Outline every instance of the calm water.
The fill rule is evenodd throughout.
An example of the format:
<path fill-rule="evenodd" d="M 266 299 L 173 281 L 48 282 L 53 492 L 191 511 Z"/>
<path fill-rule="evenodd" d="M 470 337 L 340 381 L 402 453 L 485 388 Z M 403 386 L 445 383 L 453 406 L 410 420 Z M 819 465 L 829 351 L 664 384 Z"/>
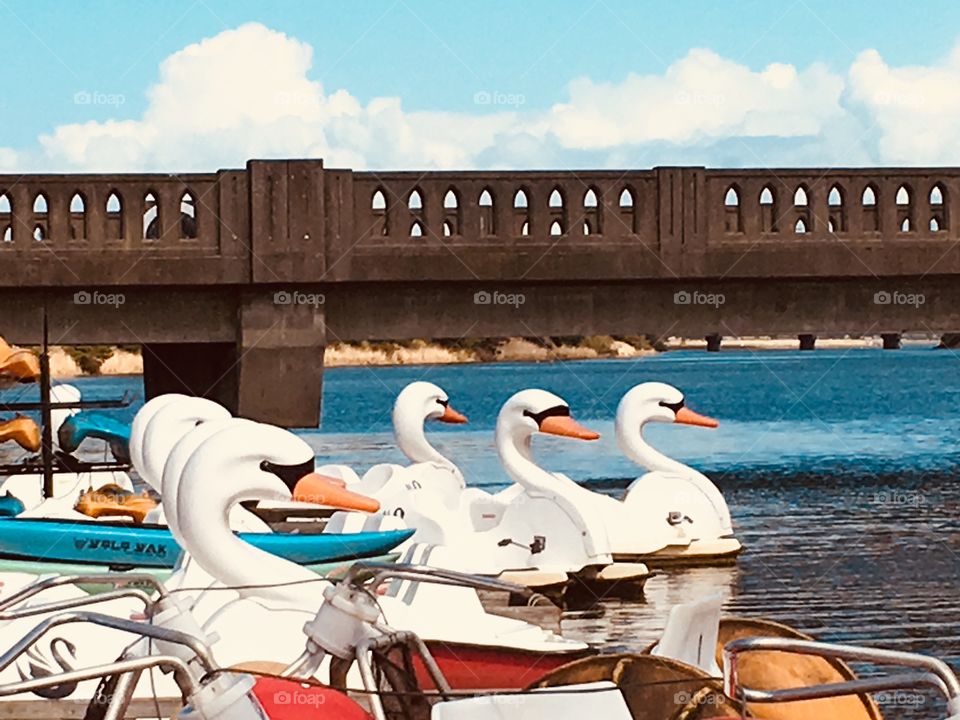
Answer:
<path fill-rule="evenodd" d="M 472 422 L 467 426 L 433 428 L 436 444 L 461 466 L 472 483 L 493 489 L 507 484 L 493 453 L 492 432 L 499 405 L 517 389 L 542 386 L 568 400 L 577 418 L 603 433 L 598 443 L 540 437 L 534 442 L 544 465 L 616 495 L 639 471 L 617 451 L 611 424 L 618 400 L 631 385 L 652 379 L 672 383 L 685 392 L 689 406 L 721 420 L 718 430 L 673 426 L 654 426 L 647 435 L 656 446 L 708 474 L 723 489 L 746 552 L 735 568 L 708 568 L 671 573 L 649 581 L 644 604 L 605 603 L 604 618 L 565 625 L 567 634 L 621 649 L 640 649 L 657 637 L 672 604 L 702 593 L 722 593 L 730 613 L 761 615 L 792 624 L 825 639 L 864 643 L 934 653 L 960 667 L 960 517 L 960 449 L 960 356 L 945 350 L 906 349 L 895 352 L 872 350 L 706 354 L 680 351 L 636 360 L 536 364 L 333 369 L 326 372 L 322 430 L 303 431 L 321 460 L 353 463 L 360 471 L 375 462 L 403 460 L 391 443 L 390 408 L 394 396 L 409 380 L 426 379 L 441 385 Z M 107 397 L 141 385 L 137 378 L 79 380 L 86 397 Z M 909 698 L 892 716 L 935 717 L 939 704 L 929 699 L 917 709 Z"/>

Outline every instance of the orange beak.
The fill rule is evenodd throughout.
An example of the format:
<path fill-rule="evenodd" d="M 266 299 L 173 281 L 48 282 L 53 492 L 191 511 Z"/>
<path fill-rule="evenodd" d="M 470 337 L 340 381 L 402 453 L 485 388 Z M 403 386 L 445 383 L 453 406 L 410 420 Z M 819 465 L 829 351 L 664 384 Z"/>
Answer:
<path fill-rule="evenodd" d="M 540 432 L 554 435 L 574 438 L 584 440 L 595 440 L 600 437 L 599 433 L 586 428 L 578 423 L 568 416 L 549 416 L 542 421 L 539 426 Z"/>
<path fill-rule="evenodd" d="M 441 422 L 455 424 L 460 424 L 467 423 L 468 421 L 467 417 L 454 409 L 449 404 L 444 407 L 444 413 L 438 418 Z"/>
<path fill-rule="evenodd" d="M 712 428 L 718 427 L 719 423 L 717 420 L 700 414 L 693 411 L 686 407 L 682 407 L 677 411 L 675 421 L 677 423 Z"/>
<path fill-rule="evenodd" d="M 315 473 L 308 473 L 297 482 L 293 492 L 293 500 L 342 509 L 376 513 L 380 508 L 380 503 L 374 499 L 351 491 L 345 488 L 342 481 Z"/>

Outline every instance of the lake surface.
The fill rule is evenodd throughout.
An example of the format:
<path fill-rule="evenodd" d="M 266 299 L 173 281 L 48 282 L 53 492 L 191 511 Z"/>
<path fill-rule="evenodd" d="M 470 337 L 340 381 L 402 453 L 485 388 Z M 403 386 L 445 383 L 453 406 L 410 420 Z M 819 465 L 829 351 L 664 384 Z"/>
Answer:
<path fill-rule="evenodd" d="M 960 669 L 960 448 L 960 356 L 952 351 L 911 348 L 897 351 L 855 350 L 800 352 L 673 352 L 639 359 L 558 363 L 327 369 L 321 430 L 301 431 L 323 461 L 348 462 L 361 471 L 376 462 L 403 460 L 393 445 L 389 414 L 394 396 L 408 382 L 423 378 L 445 387 L 453 405 L 471 418 L 468 426 L 430 428 L 437 446 L 460 466 L 471 483 L 494 490 L 508 482 L 495 457 L 492 439 L 497 409 L 515 390 L 539 386 L 567 399 L 576 418 L 603 434 L 596 443 L 538 436 L 533 445 L 544 466 L 615 495 L 640 472 L 616 450 L 612 421 L 619 399 L 632 385 L 649 380 L 667 381 L 684 391 L 688 406 L 721 420 L 719 429 L 656 425 L 646 434 L 654 446 L 710 475 L 726 496 L 738 535 L 747 548 L 736 567 L 681 570 L 649 580 L 645 603 L 606 603 L 604 618 L 565 624 L 565 633 L 620 649 L 642 649 L 659 635 L 671 605 L 702 593 L 721 593 L 729 613 L 760 615 L 788 623 L 825 639 L 934 653 Z M 87 398 L 110 397 L 142 386 L 138 377 L 77 380 Z M 931 698 L 897 695 L 890 717 L 936 717 L 941 704 Z M 35 390 L 4 391 L 3 399 L 18 391 L 35 398 Z"/>

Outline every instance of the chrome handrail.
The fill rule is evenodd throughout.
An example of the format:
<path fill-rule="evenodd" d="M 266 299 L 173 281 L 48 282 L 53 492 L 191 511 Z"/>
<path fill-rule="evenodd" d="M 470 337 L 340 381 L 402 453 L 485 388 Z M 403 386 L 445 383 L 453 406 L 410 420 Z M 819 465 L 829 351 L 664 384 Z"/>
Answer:
<path fill-rule="evenodd" d="M 377 562 L 370 563 L 356 563 L 348 570 L 342 582 L 357 586 L 364 586 L 374 590 L 388 580 L 405 580 L 463 587 L 479 588 L 497 591 L 504 591 L 530 597 L 534 594 L 529 587 L 520 584 L 452 570 L 417 564 L 396 564 Z M 361 576 L 372 571 L 373 575 L 371 581 L 364 581 Z"/>
<path fill-rule="evenodd" d="M 62 613 L 45 619 L 33 628 L 15 643 L 5 652 L 0 655 L 0 672 L 8 667 L 30 647 L 53 628 L 67 624 L 85 622 L 158 640 L 186 646 L 195 654 L 205 672 L 212 672 L 216 667 L 210 649 L 202 640 L 186 633 L 141 622 L 123 619 L 102 614 L 82 611 Z"/>
<path fill-rule="evenodd" d="M 116 572 L 106 573 L 61 575 L 42 578 L 26 586 L 6 597 L 0 599 L 0 611 L 4 611 L 15 605 L 48 589 L 73 584 L 97 584 L 128 585 L 133 582 L 150 586 L 162 597 L 166 595 L 166 591 L 162 583 L 155 576 L 145 573 L 137 573 Z"/>
<path fill-rule="evenodd" d="M 953 671 L 945 662 L 936 658 L 916 653 L 805 640 L 769 637 L 749 637 L 731 641 L 725 645 L 722 652 L 724 664 L 724 692 L 729 697 L 755 703 L 792 702 L 890 690 L 902 690 L 921 687 L 931 687 L 940 691 L 948 701 L 948 711 L 951 716 L 960 712 L 960 683 Z M 738 655 L 753 651 L 778 651 L 833 659 L 859 661 L 913 668 L 923 671 L 918 673 L 900 673 L 879 677 L 862 678 L 834 683 L 778 690 L 758 690 L 741 686 L 738 675 Z"/>
<path fill-rule="evenodd" d="M 136 588 L 124 588 L 93 595 L 87 595 L 55 601 L 47 603 L 9 610 L 0 612 L 0 621 L 14 620 L 47 613 L 64 611 L 87 605 L 97 604 L 123 598 L 132 598 L 141 601 L 145 609 L 149 607 L 153 601 L 145 592 Z"/>

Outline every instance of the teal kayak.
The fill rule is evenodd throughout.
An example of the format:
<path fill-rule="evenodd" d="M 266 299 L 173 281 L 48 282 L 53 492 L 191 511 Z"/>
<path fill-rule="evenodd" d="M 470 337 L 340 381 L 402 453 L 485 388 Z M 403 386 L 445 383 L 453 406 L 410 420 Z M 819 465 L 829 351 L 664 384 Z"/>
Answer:
<path fill-rule="evenodd" d="M 173 568 L 182 550 L 167 528 L 159 525 L 134 525 L 95 521 L 83 522 L 30 518 L 0 518 L 0 558 L 108 566 L 114 568 L 136 567 L 147 568 Z M 406 529 L 392 531 L 337 534 L 333 533 L 240 533 L 239 538 L 262 550 L 302 565 L 348 560 L 385 554 L 409 538 L 415 530 Z"/>
<path fill-rule="evenodd" d="M 112 454 L 119 462 L 129 462 L 130 425 L 104 413 L 88 411 L 82 411 L 69 417 L 63 422 L 58 431 L 58 441 L 61 449 L 69 453 L 75 452 L 85 438 L 95 438 L 103 440 L 110 446 Z"/>

